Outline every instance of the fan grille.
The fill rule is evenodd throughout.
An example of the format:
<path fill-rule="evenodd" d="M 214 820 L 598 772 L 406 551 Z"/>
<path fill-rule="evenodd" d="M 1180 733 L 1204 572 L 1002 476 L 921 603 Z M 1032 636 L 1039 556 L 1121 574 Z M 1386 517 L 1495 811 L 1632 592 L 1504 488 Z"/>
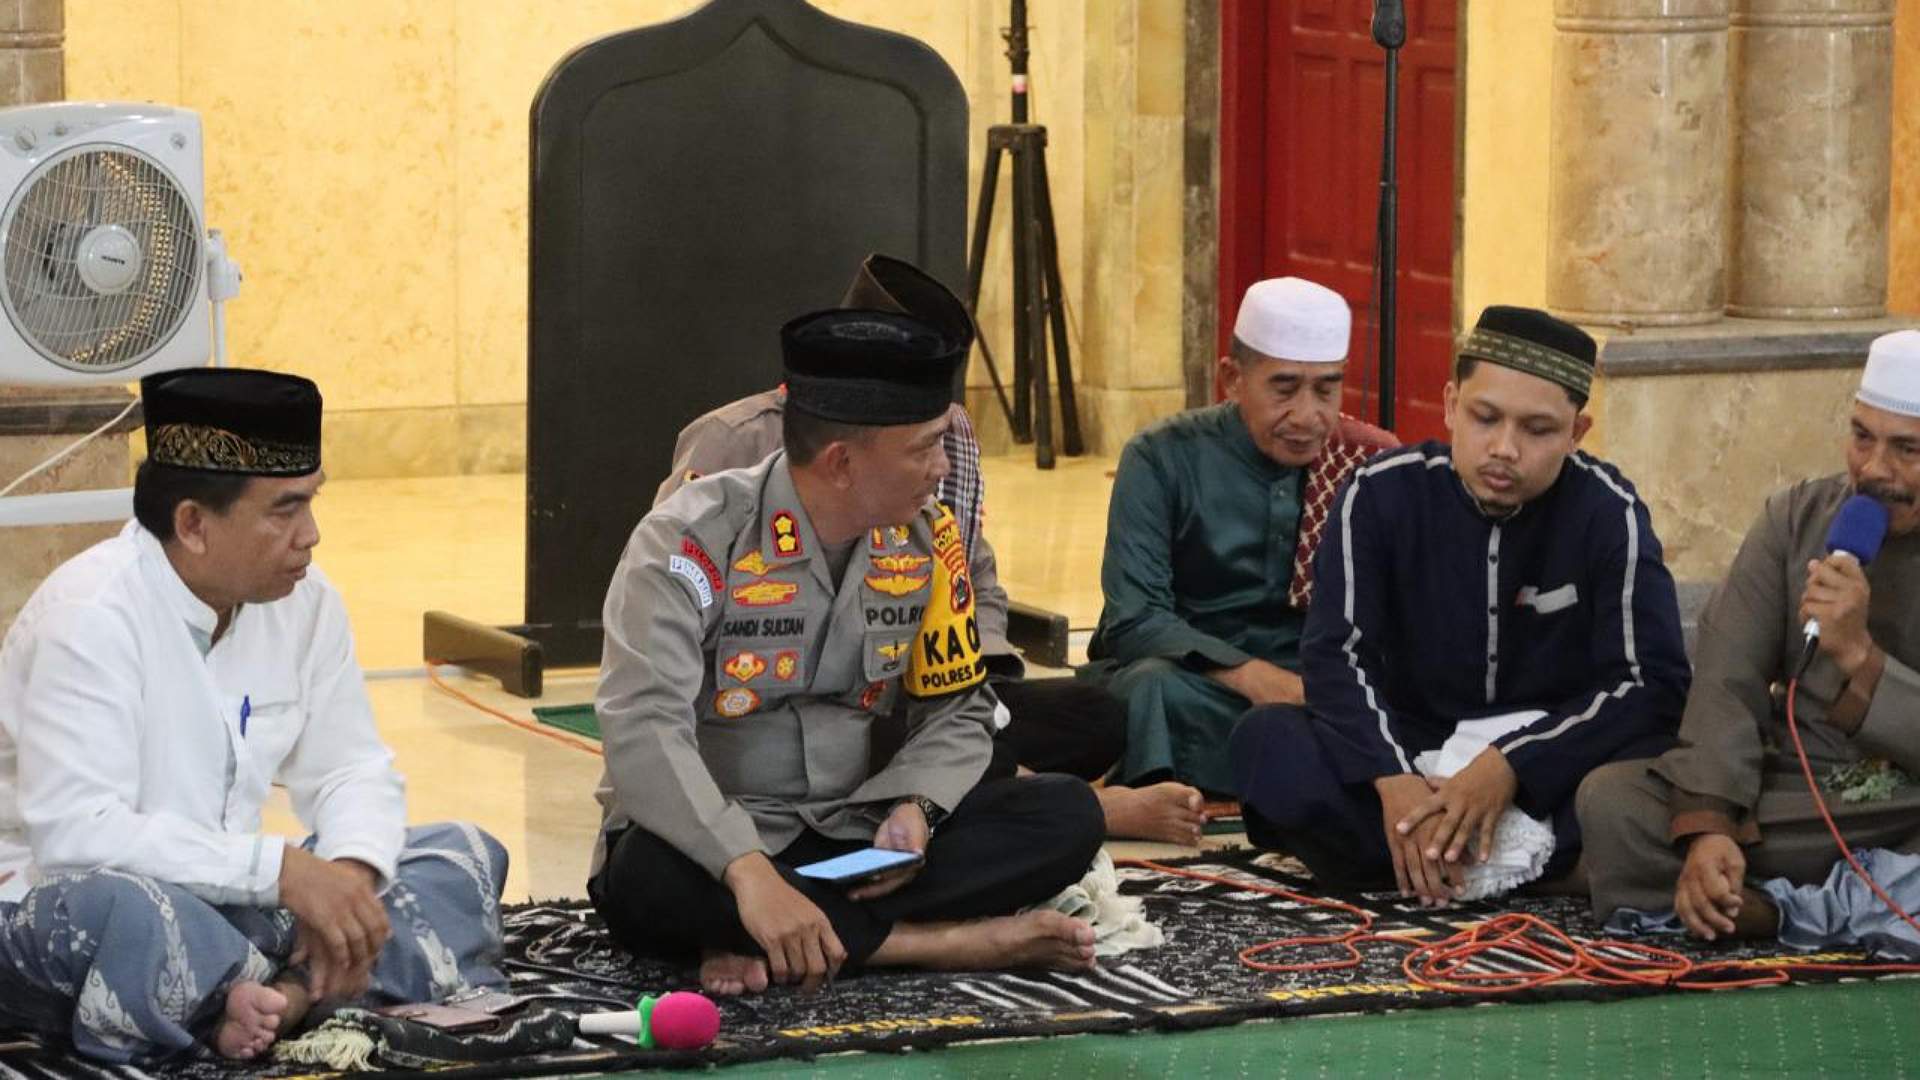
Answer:
<path fill-rule="evenodd" d="M 80 371 L 107 372 L 137 364 L 170 339 L 191 310 L 202 270 L 201 240 L 193 208 L 172 175 L 150 158 L 125 148 L 78 147 L 42 164 L 22 186 L 4 219 L 4 307 L 23 338 L 50 361 Z M 120 231 L 138 249 L 139 264 L 126 288 L 101 293 L 82 276 L 81 254 L 91 235 L 97 241 L 103 229 Z"/>

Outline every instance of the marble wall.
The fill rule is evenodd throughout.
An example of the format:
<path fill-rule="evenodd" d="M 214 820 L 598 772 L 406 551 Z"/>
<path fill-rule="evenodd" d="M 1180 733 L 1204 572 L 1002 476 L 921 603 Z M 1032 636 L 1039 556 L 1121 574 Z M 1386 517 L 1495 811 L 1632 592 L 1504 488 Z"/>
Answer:
<path fill-rule="evenodd" d="M 1604 407 L 1605 436 L 1601 451 L 1632 481 L 1648 506 L 1670 569 L 1679 580 L 1719 580 L 1767 495 L 1795 480 L 1842 470 L 1846 422 L 1859 375 L 1855 369 L 1673 375 L 1607 380 Z"/>
<path fill-rule="evenodd" d="M 328 460 L 337 477 L 513 470 L 524 464 L 527 113 L 537 85 L 564 52 L 593 37 L 675 17 L 696 6 L 693 0 L 579 0 L 531 5 L 513 0 L 88 0 L 69 11 L 68 96 L 157 100 L 198 108 L 206 119 L 210 222 L 224 229 L 247 274 L 242 295 L 229 307 L 230 352 L 237 361 L 296 371 L 320 381 L 329 403 Z M 1181 0 L 1030 0 L 1033 120 L 1050 125 L 1049 158 L 1064 278 L 1093 449 L 1112 449 L 1137 418 L 1178 406 L 1179 375 Z M 913 35 L 933 46 L 961 76 L 973 105 L 971 183 L 977 186 L 987 124 L 1009 120 L 1004 0 L 822 0 L 829 14 Z M 1005 189 L 980 314 L 1004 368 L 1011 360 Z M 986 405 L 986 373 L 975 362 L 973 403 L 991 444 L 1006 430 Z"/>

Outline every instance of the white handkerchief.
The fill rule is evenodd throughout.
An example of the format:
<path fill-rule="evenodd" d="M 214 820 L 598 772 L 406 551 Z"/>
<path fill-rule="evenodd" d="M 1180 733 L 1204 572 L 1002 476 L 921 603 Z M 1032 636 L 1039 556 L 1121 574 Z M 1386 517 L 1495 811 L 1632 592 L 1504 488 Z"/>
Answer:
<path fill-rule="evenodd" d="M 1551 825 L 1510 807 L 1502 816 L 1496 828 L 1493 851 L 1486 861 L 1469 864 L 1461 899 L 1473 900 L 1500 895 L 1541 876 L 1556 846 Z M 1460 771 L 1497 739 L 1545 717 L 1543 710 L 1527 710 L 1508 714 L 1460 721 L 1454 732 L 1439 749 L 1422 752 L 1413 763 L 1423 775 L 1442 780 Z"/>

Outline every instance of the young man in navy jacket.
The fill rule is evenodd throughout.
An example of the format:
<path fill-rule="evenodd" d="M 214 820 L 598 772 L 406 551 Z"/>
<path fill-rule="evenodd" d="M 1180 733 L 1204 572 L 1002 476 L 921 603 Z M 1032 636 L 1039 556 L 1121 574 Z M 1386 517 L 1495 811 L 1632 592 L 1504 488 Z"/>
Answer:
<path fill-rule="evenodd" d="M 1562 877 L 1576 865 L 1580 843 L 1573 797 L 1586 773 L 1611 760 L 1654 755 L 1672 743 L 1689 682 L 1674 588 L 1644 504 L 1616 469 L 1576 449 L 1592 423 L 1585 411 L 1597 349 L 1593 338 L 1571 325 L 1531 308 L 1491 307 L 1462 347 L 1443 401 L 1452 444 L 1432 442 L 1379 455 L 1357 472 L 1339 497 L 1314 568 L 1317 585 L 1301 648 L 1307 705 L 1255 708 L 1237 726 L 1233 749 L 1250 839 L 1300 856 L 1317 877 L 1337 887 L 1398 889 L 1434 905 L 1462 894 L 1476 865 L 1535 835 L 1533 864 L 1504 880 Z"/>

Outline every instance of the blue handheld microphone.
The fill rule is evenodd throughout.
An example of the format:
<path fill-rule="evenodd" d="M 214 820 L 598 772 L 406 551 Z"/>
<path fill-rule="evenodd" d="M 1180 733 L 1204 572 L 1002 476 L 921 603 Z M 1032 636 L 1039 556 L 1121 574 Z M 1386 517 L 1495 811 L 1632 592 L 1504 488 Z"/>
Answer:
<path fill-rule="evenodd" d="M 1870 564 L 1880 550 L 1889 527 L 1889 513 L 1882 503 L 1868 496 L 1855 494 L 1843 504 L 1830 526 L 1826 546 L 1829 554 L 1849 557 L 1862 567 Z M 1820 636 L 1819 620 L 1809 618 L 1803 630 L 1810 651 Z"/>

